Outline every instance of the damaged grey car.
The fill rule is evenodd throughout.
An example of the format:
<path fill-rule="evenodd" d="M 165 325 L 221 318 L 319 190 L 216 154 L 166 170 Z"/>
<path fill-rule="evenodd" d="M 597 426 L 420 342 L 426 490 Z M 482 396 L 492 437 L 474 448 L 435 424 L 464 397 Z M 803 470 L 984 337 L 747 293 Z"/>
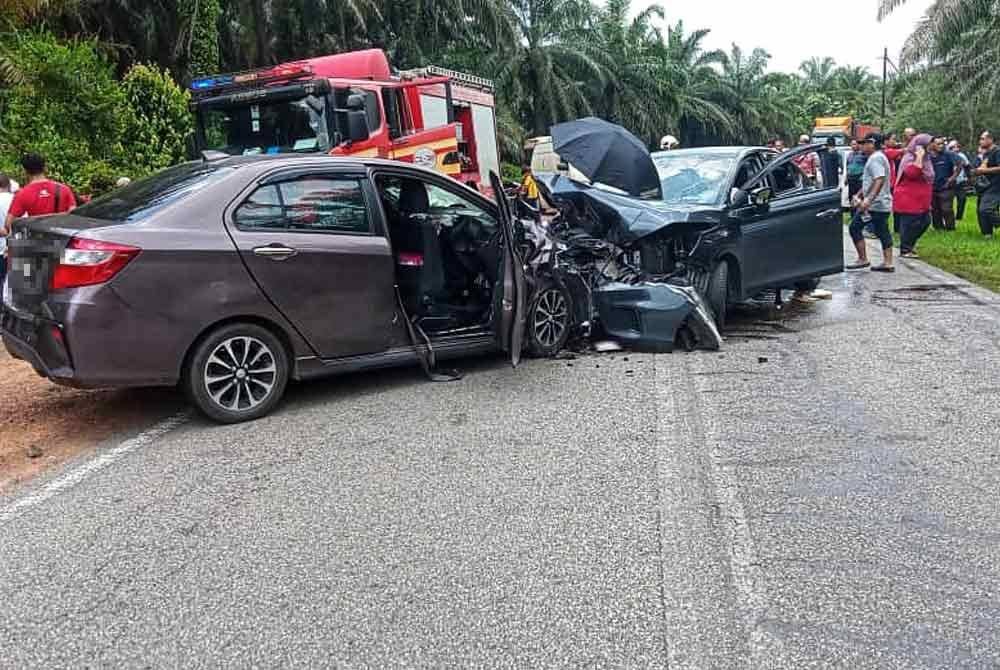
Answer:
<path fill-rule="evenodd" d="M 843 236 L 839 190 L 813 182 L 795 163 L 803 154 L 824 152 L 826 148 L 815 144 L 781 154 L 764 148 L 726 147 L 678 150 L 651 154 L 661 183 L 657 194 L 630 195 L 618 188 L 574 182 L 563 175 L 537 175 L 544 198 L 559 210 L 553 232 L 571 231 L 612 244 L 627 281 L 611 281 L 594 293 L 606 331 L 616 339 L 638 341 L 669 339 L 669 329 L 650 328 L 642 310 L 628 310 L 618 302 L 626 286 L 635 293 L 648 292 L 645 304 L 661 302 L 655 286 L 690 286 L 707 304 L 717 326 L 723 329 L 732 306 L 768 290 L 813 290 L 823 277 L 843 270 Z"/>

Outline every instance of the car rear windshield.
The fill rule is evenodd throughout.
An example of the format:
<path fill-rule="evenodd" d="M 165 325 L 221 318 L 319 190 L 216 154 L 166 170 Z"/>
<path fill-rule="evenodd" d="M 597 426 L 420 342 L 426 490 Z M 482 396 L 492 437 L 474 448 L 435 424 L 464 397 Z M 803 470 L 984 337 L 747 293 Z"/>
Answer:
<path fill-rule="evenodd" d="M 114 190 L 76 209 L 74 213 L 86 217 L 104 220 L 134 222 L 145 219 L 162 209 L 229 175 L 235 170 L 231 167 L 207 165 L 203 163 L 188 163 L 167 169 Z"/>

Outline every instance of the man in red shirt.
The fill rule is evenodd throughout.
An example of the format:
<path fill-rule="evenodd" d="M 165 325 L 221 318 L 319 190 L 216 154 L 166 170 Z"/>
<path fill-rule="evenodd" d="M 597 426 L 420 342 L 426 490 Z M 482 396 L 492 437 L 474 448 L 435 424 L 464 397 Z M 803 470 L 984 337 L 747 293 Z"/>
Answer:
<path fill-rule="evenodd" d="M 814 152 L 808 152 L 794 158 L 792 160 L 805 174 L 809 178 L 810 182 L 815 182 L 820 166 L 820 160 L 818 154 Z M 810 137 L 807 135 L 801 135 L 799 141 L 799 145 L 804 146 L 810 144 Z"/>
<path fill-rule="evenodd" d="M 45 174 L 45 160 L 41 155 L 28 153 L 22 159 L 21 164 L 28 178 L 28 183 L 17 191 L 10 205 L 2 233 L 8 235 L 14 220 L 23 216 L 36 216 L 70 211 L 77 205 L 71 189 L 66 185 L 47 178 Z"/>

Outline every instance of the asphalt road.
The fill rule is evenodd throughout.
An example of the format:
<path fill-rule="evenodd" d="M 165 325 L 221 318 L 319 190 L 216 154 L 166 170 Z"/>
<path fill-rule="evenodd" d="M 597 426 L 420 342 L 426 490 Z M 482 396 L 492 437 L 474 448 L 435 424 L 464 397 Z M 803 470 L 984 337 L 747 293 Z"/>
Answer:
<path fill-rule="evenodd" d="M 463 381 L 431 385 L 414 369 L 337 378 L 296 388 L 280 413 L 249 426 L 219 427 L 183 417 L 0 499 L 0 667 L 532 667 L 809 668 L 1000 668 L 1000 408 L 1000 297 L 915 263 L 891 277 L 865 273 L 828 278 L 835 300 L 776 314 L 762 308 L 741 314 L 722 353 L 658 355 L 620 354 L 528 362 L 515 371 L 496 358 L 463 363 Z"/>

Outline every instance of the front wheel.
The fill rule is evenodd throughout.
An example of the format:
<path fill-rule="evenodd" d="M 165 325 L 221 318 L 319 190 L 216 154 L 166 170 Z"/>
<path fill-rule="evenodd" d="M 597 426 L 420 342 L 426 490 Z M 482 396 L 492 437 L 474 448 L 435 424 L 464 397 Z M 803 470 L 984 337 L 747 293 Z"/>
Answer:
<path fill-rule="evenodd" d="M 689 275 L 692 284 L 706 302 L 716 322 L 717 327 L 721 330 L 726 324 L 731 296 L 730 291 L 729 264 L 725 261 L 721 261 L 713 266 L 710 272 L 705 272 L 700 270 L 694 271 Z"/>
<path fill-rule="evenodd" d="M 565 345 L 569 337 L 573 324 L 572 298 L 566 288 L 547 279 L 539 287 L 530 303 L 527 315 L 527 339 L 528 349 L 531 354 L 538 357 L 551 357 L 558 353 Z"/>
<path fill-rule="evenodd" d="M 235 423 L 257 419 L 269 413 L 282 398 L 289 376 L 288 355 L 282 343 L 273 333 L 257 325 L 237 323 L 224 326 L 208 335 L 196 346 L 185 371 L 183 384 L 190 401 L 207 417 L 222 423 Z"/>

